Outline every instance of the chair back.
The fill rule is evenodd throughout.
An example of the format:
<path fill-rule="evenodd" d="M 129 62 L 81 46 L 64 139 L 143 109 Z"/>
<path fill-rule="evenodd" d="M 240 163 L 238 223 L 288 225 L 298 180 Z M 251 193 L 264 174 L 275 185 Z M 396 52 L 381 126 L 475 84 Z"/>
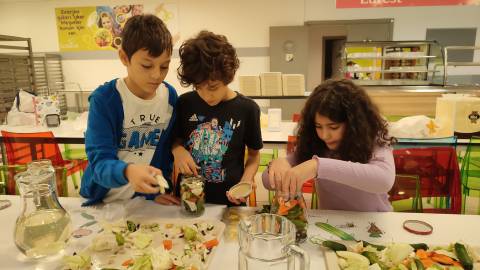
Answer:
<path fill-rule="evenodd" d="M 63 166 L 65 162 L 62 157 L 59 147 L 52 132 L 20 133 L 9 132 L 1 130 L 1 132 L 4 141 L 8 164 L 13 165 L 23 165 L 38 159 L 48 159 L 52 161 L 52 165 L 57 166 Z"/>
<path fill-rule="evenodd" d="M 410 148 L 417 148 L 437 146 L 437 147 L 442 146 L 451 146 L 455 148 L 456 148 L 457 144 L 457 137 L 455 136 L 449 136 L 451 137 L 433 138 L 397 138 L 398 142 L 394 146 L 395 149 Z"/>
<path fill-rule="evenodd" d="M 460 173 L 455 148 L 453 147 L 440 146 L 438 147 L 406 148 L 398 149 L 393 150 L 394 155 L 395 165 L 397 174 L 412 175 L 417 175 L 420 179 L 420 188 L 419 192 L 421 197 L 425 197 L 446 198 L 448 201 L 445 208 L 439 208 L 433 207 L 429 209 L 423 208 L 424 212 L 460 213 L 461 207 Z"/>
<path fill-rule="evenodd" d="M 473 136 L 470 139 L 462 164 L 462 170 L 461 168 L 462 176 L 462 184 L 465 188 L 469 189 L 480 190 L 480 137 Z"/>

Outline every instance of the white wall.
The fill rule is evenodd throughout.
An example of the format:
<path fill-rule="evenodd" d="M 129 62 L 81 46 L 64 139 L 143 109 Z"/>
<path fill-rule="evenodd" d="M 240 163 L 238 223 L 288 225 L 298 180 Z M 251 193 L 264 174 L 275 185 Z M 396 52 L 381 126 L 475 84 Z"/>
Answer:
<path fill-rule="evenodd" d="M 350 9 L 335 9 L 335 0 L 305 0 L 305 21 L 326 20 L 343 20 L 366 19 L 389 18 L 394 18 L 394 27 L 393 40 L 424 40 L 426 37 L 426 28 L 477 28 L 476 46 L 480 46 L 480 5 L 456 6 L 413 7 L 389 8 L 372 8 Z M 476 61 L 480 61 L 480 51 L 475 54 Z"/>
<path fill-rule="evenodd" d="M 301 25 L 308 20 L 342 20 L 376 18 L 394 18 L 394 40 L 420 40 L 425 39 L 426 28 L 478 27 L 477 37 L 480 36 L 480 6 L 411 7 L 401 8 L 337 9 L 335 9 L 335 0 L 235 0 L 178 0 L 158 1 L 152 0 L 120 1 L 76 0 L 26 0 L 22 1 L 0 0 L 0 34 L 31 37 L 34 51 L 39 52 L 58 52 L 58 44 L 54 11 L 55 7 L 110 5 L 138 3 L 144 4 L 146 8 L 163 2 L 177 4 L 179 17 L 178 27 L 182 38 L 189 38 L 200 30 L 205 29 L 226 35 L 236 48 L 265 48 L 269 46 L 269 26 Z M 108 79 L 125 75 L 125 71 L 118 60 L 113 59 L 100 59 L 64 60 L 65 81 L 79 82 L 84 90 L 91 90 Z M 269 70 L 269 57 L 265 55 L 251 57 L 240 57 L 241 67 L 237 74 L 255 74 Z M 179 60 L 174 58 L 167 79 L 182 92 L 186 89 L 181 88 L 176 77 L 176 70 Z M 235 89 L 238 85 L 235 80 L 231 86 Z M 480 62 L 480 53 L 476 53 L 476 59 Z M 480 37 L 475 43 L 480 47 Z"/>
<path fill-rule="evenodd" d="M 178 26 L 182 39 L 191 37 L 201 30 L 206 29 L 218 33 L 226 35 L 231 43 L 237 48 L 260 47 L 269 47 L 269 27 L 277 25 L 302 25 L 304 9 L 302 1 L 290 0 L 245 0 L 241 1 L 203 0 L 154 1 L 150 0 L 122 1 L 98 1 L 90 0 L 76 1 L 44 0 L 14 1 L 0 0 L 0 34 L 27 37 L 31 36 L 34 52 L 59 52 L 54 9 L 58 7 L 66 7 L 81 6 L 130 4 L 134 3 L 143 4 L 148 13 L 148 6 L 155 6 L 161 3 L 177 3 L 179 17 Z M 115 77 L 126 76 L 125 70 L 118 59 L 89 59 L 81 59 L 83 60 L 67 59 L 63 61 L 65 81 L 79 82 L 84 90 L 92 90 L 100 84 Z M 253 57 L 240 57 L 241 65 L 237 74 L 255 74 L 269 70 L 269 58 L 265 55 Z M 176 76 L 176 70 L 179 62 L 178 58 L 173 60 L 166 80 L 172 83 L 181 92 L 185 90 L 181 88 Z M 231 86 L 235 89 L 238 85 L 235 80 Z"/>

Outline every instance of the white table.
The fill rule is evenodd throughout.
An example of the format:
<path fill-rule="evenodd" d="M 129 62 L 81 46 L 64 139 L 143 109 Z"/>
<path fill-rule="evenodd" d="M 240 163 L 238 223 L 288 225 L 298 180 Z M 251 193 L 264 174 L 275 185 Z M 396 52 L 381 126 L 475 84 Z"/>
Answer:
<path fill-rule="evenodd" d="M 413 243 L 423 242 L 429 244 L 446 244 L 460 240 L 471 245 L 480 246 L 480 238 L 477 231 L 480 226 L 480 216 L 468 215 L 424 214 L 410 213 L 377 213 L 316 210 L 309 212 L 310 223 L 308 229 L 308 236 L 319 234 L 326 238 L 336 239 L 335 238 L 316 227 L 314 223 L 318 221 L 327 222 L 333 225 L 340 225 L 349 222 L 356 224 L 354 228 L 344 229 L 352 234 L 358 239 L 362 239 L 374 243 L 394 241 Z M 13 240 L 13 232 L 16 218 L 21 210 L 22 204 L 19 196 L 1 195 L 0 199 L 7 199 L 12 201 L 12 206 L 0 211 L 0 219 L 2 223 L 0 233 L 0 250 L 1 258 L 0 269 L 57 269 L 60 261 L 60 256 L 37 260 L 28 260 L 16 247 Z M 113 218 L 109 209 L 118 208 L 114 205 L 104 207 L 99 209 L 95 208 L 81 208 L 80 205 L 83 199 L 62 197 L 60 201 L 64 207 L 71 215 L 74 229 L 88 222 L 81 215 L 82 211 L 100 217 Z M 209 269 L 237 269 L 238 245 L 235 241 L 222 240 L 214 256 Z M 141 207 L 141 212 L 135 211 L 134 215 L 163 218 L 182 218 L 178 207 L 172 206 L 162 206 L 142 199 L 136 201 Z M 420 236 L 409 233 L 402 229 L 402 222 L 408 219 L 416 219 L 426 221 L 434 227 L 433 234 L 426 236 Z M 325 269 L 323 254 L 317 246 L 307 241 L 300 246 L 310 254 L 311 262 L 311 269 Z M 225 207 L 220 205 L 207 205 L 206 211 L 203 218 L 220 219 Z M 382 238 L 369 238 L 367 230 L 369 222 L 373 222 L 385 233 Z"/>
<path fill-rule="evenodd" d="M 27 126 L 18 126 L 0 125 L 0 130 L 9 131 L 9 132 L 26 133 L 40 132 L 51 131 L 55 138 L 55 142 L 62 144 L 84 144 L 84 135 L 85 129 L 83 124 L 76 121 L 62 121 L 59 127 L 49 127 L 29 125 Z M 3 139 L 0 132 L 0 143 L 3 142 Z"/>

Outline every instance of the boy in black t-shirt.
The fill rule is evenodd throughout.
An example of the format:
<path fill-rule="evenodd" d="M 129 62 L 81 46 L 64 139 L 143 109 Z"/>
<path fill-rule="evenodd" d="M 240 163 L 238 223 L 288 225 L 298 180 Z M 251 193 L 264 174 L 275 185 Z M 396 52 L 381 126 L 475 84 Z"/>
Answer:
<path fill-rule="evenodd" d="M 174 132 L 176 140 L 172 149 L 175 169 L 180 173 L 186 175 L 202 175 L 206 180 L 205 193 L 207 202 L 228 205 L 245 203 L 245 198 L 235 199 L 228 194 L 229 188 L 241 181 L 254 183 L 254 177 L 257 171 L 259 163 L 259 151 L 263 146 L 260 125 L 260 110 L 258 106 L 253 100 L 233 91 L 227 86 L 233 79 L 239 64 L 235 49 L 227 40 L 225 36 L 219 35 L 206 31 L 202 31 L 195 37 L 184 42 L 179 50 L 181 63 L 177 73 L 183 86 L 193 85 L 195 91 L 188 92 L 180 96 L 177 105 L 177 115 Z M 245 160 L 245 147 L 249 148 L 246 163 Z"/>

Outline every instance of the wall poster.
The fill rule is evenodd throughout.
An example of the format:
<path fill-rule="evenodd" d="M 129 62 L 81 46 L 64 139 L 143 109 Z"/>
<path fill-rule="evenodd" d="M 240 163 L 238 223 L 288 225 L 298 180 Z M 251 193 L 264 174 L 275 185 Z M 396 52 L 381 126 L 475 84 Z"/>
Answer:
<path fill-rule="evenodd" d="M 59 48 L 60 51 L 84 51 L 107 50 L 115 50 L 121 47 L 121 34 L 126 21 L 132 16 L 146 13 L 150 13 L 156 15 L 164 21 L 174 37 L 174 41 L 179 40 L 179 35 L 177 31 L 177 24 L 178 16 L 175 4 L 160 4 L 153 8 L 147 12 L 143 4 L 131 4 L 132 5 L 102 6 L 70 7 L 61 7 L 55 9 L 56 20 Z"/>

